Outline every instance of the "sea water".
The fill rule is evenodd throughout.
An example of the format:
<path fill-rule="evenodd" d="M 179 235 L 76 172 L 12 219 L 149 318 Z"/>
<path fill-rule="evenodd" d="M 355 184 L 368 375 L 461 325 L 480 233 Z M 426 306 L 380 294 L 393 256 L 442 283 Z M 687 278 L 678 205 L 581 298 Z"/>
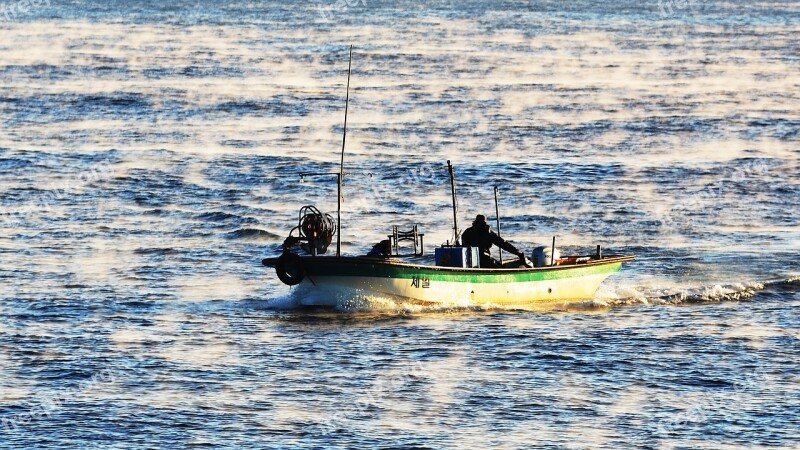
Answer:
<path fill-rule="evenodd" d="M 799 292 L 800 128 L 800 6 L 794 1 L 499 1 L 401 1 L 201 2 L 40 1 L 0 2 L 0 449 L 57 448 L 798 448 L 800 440 Z M 456 166 L 460 228 L 482 213 L 494 221 L 494 186 L 498 186 L 502 234 L 527 253 L 555 237 L 562 253 L 634 254 L 637 259 L 607 281 L 591 302 L 547 311 L 461 303 L 428 309 L 365 293 L 309 292 L 284 286 L 259 260 L 277 254 L 304 204 L 335 214 L 349 45 L 354 46 L 345 160 L 342 244 L 346 255 L 364 254 L 396 226 L 425 232 L 426 252 L 453 237 L 447 159 Z M 336 295 L 341 307 L 322 311 L 296 308 L 306 295 Z"/>

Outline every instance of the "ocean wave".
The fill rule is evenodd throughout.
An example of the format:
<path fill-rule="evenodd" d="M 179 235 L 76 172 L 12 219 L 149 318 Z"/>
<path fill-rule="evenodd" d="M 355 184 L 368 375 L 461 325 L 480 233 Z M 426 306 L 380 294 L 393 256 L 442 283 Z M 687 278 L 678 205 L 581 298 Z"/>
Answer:
<path fill-rule="evenodd" d="M 762 293 L 777 290 L 784 291 L 789 290 L 794 292 L 800 283 L 800 275 L 784 279 L 730 283 L 722 283 L 697 286 L 677 287 L 660 287 L 656 286 L 638 287 L 619 287 L 601 291 L 596 301 L 606 302 L 610 306 L 620 306 L 640 303 L 649 304 L 683 304 L 750 300 Z"/>
<path fill-rule="evenodd" d="M 283 240 L 283 237 L 277 234 L 268 231 L 257 229 L 245 228 L 243 229 L 239 229 L 226 234 L 225 237 L 229 239 L 244 239 L 264 241 L 279 241 Z"/>

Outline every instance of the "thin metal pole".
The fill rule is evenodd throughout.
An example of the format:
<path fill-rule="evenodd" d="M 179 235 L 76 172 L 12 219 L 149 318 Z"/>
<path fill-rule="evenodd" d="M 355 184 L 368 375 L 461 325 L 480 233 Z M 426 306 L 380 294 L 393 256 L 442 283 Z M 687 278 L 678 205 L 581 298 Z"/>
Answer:
<path fill-rule="evenodd" d="M 453 208 L 453 216 L 454 224 L 453 228 L 454 232 L 454 236 L 453 245 L 458 245 L 458 237 L 457 214 L 457 206 L 456 191 L 454 174 L 454 170 L 450 160 L 447 160 L 448 167 L 451 184 L 451 189 Z"/>
<path fill-rule="evenodd" d="M 553 266 L 554 264 L 556 238 L 554 235 L 552 241 L 551 255 L 551 259 L 550 266 Z"/>
<path fill-rule="evenodd" d="M 347 119 L 349 107 L 349 92 L 352 64 L 352 59 L 353 47 L 351 44 L 349 54 L 349 61 L 346 94 L 346 104 L 343 131 L 343 137 L 340 164 L 340 171 L 338 175 L 338 191 L 337 214 L 337 257 L 341 256 L 341 236 L 342 232 L 341 221 L 341 211 L 343 188 L 343 177 L 344 173 L 343 168 L 345 150 L 347 126 Z"/>
<path fill-rule="evenodd" d="M 497 233 L 498 237 L 501 237 L 500 217 L 499 213 L 498 198 L 499 189 L 497 185 L 494 188 L 494 196 L 496 213 L 496 217 Z M 499 257 L 500 263 L 502 266 L 502 248 L 497 247 L 499 248 Z"/>
<path fill-rule="evenodd" d="M 342 184 L 341 177 L 342 179 L 341 173 L 337 175 L 338 192 L 337 213 L 337 257 L 341 257 L 341 215 L 342 193 Z"/>

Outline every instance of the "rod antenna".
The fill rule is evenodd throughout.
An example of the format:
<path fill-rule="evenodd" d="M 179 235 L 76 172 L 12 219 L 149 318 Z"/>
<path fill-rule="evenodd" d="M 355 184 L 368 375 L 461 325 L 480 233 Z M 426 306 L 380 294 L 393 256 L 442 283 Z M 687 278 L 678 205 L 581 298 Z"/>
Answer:
<path fill-rule="evenodd" d="M 455 180 L 454 173 L 454 169 L 452 165 L 450 160 L 447 160 L 449 175 L 451 184 L 451 188 L 453 211 L 453 219 L 454 223 L 453 228 L 454 234 L 453 241 L 453 245 L 459 245 L 459 232 L 457 224 L 457 202 Z"/>
<path fill-rule="evenodd" d="M 349 93 L 352 65 L 353 45 L 350 46 L 349 56 L 348 75 L 347 80 L 345 113 L 344 118 L 343 134 L 341 155 L 340 164 L 340 170 L 338 175 L 337 192 L 338 197 L 337 202 L 337 257 L 341 256 L 341 236 L 342 232 L 341 221 L 341 211 L 343 195 L 344 158 L 345 153 L 347 126 L 347 119 L 349 107 Z"/>
<path fill-rule="evenodd" d="M 499 190 L 498 186 L 494 186 L 494 196 L 496 213 L 496 217 L 497 233 L 498 237 L 501 237 L 500 217 L 499 212 L 498 200 Z M 503 258 L 502 257 L 502 248 L 499 248 L 499 256 L 500 264 L 502 265 Z"/>

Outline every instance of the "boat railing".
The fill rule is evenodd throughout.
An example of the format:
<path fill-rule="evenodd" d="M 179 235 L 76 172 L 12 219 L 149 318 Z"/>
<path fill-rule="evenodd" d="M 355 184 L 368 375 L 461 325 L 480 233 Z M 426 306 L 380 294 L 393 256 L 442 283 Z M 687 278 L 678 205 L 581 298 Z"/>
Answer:
<path fill-rule="evenodd" d="M 424 252 L 424 233 L 418 233 L 418 225 L 413 225 L 410 231 L 401 231 L 397 225 L 393 225 L 392 228 L 392 234 L 388 235 L 392 249 L 392 256 L 401 257 L 409 257 L 413 256 L 418 257 L 423 256 Z M 411 241 L 413 244 L 414 254 L 400 254 L 400 248 L 399 243 L 405 241 Z"/>

